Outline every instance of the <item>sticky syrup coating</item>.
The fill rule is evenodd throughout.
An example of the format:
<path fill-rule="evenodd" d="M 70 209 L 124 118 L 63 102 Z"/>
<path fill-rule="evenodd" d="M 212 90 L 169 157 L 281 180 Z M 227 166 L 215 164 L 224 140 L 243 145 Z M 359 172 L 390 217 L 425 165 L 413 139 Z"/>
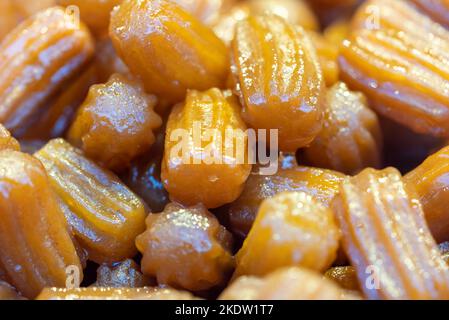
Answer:
<path fill-rule="evenodd" d="M 328 269 L 325 274 L 325 277 L 335 282 L 342 288 L 348 290 L 355 291 L 359 291 L 359 286 L 358 282 L 357 275 L 355 268 L 351 266 L 338 266 Z"/>
<path fill-rule="evenodd" d="M 299 191 L 304 192 L 314 197 L 327 207 L 339 189 L 339 185 L 345 175 L 330 170 L 301 166 L 295 164 L 291 167 L 280 167 L 274 175 L 259 175 L 257 166 L 250 176 L 240 197 L 230 205 L 228 213 L 232 231 L 243 238 L 248 234 L 256 218 L 259 207 L 262 201 L 284 191 Z"/>
<path fill-rule="evenodd" d="M 241 193 L 251 170 L 251 165 L 248 159 L 248 137 L 245 124 L 240 115 L 240 106 L 236 98 L 228 91 L 224 91 L 214 88 L 204 92 L 189 90 L 185 103 L 174 106 L 167 123 L 164 156 L 162 164 L 162 180 L 171 200 L 187 205 L 203 204 L 208 208 L 216 208 L 234 201 Z"/>
<path fill-rule="evenodd" d="M 171 202 L 162 213 L 149 215 L 146 221 L 147 225 L 147 230 L 135 240 L 139 250 L 143 255 L 141 267 L 144 274 L 156 278 L 159 284 L 195 291 L 207 290 L 217 286 L 223 285 L 228 278 L 234 267 L 234 262 L 230 251 L 232 246 L 232 236 L 204 206 L 185 207 Z"/>
<path fill-rule="evenodd" d="M 251 15 L 259 15 L 269 13 L 273 13 L 285 19 L 292 24 L 299 25 L 308 30 L 319 30 L 319 23 L 315 15 L 306 2 L 302 0 L 298 1 L 294 0 L 248 0 L 248 5 L 250 9 Z"/>
<path fill-rule="evenodd" d="M 40 116 L 31 121 L 28 129 L 17 137 L 21 140 L 36 141 L 45 141 L 65 135 L 75 117 L 76 112 L 85 99 L 91 86 L 99 82 L 98 71 L 97 65 L 92 62 L 82 72 L 61 90 L 60 94 L 51 99 L 48 103 L 46 107 L 41 109 Z"/>
<path fill-rule="evenodd" d="M 316 52 L 307 34 L 303 28 L 290 24 L 280 17 L 275 15 L 263 15 L 261 16 L 251 16 L 237 24 L 234 39 L 231 46 L 232 71 L 235 83 L 234 91 L 240 98 L 243 107 L 242 116 L 248 126 L 257 129 L 278 129 L 278 143 L 281 151 L 293 152 L 311 143 L 322 127 L 322 121 L 324 102 L 324 83 Z"/>
<path fill-rule="evenodd" d="M 56 0 L 59 5 L 66 7 L 74 6 L 78 8 L 81 20 L 86 23 L 90 30 L 97 36 L 103 36 L 107 34 L 110 20 L 110 14 L 114 7 L 120 4 L 123 0 Z"/>
<path fill-rule="evenodd" d="M 234 276 L 249 275 L 263 276 L 282 267 L 297 266 L 303 267 L 318 271 L 323 271 L 330 267 L 336 256 L 340 234 L 333 216 L 333 212 L 311 196 L 303 192 L 284 192 L 262 202 L 255 221 L 249 233 L 236 257 L 236 270 Z"/>
<path fill-rule="evenodd" d="M 339 79 L 339 75 L 338 58 L 339 53 L 338 46 L 333 43 L 326 38 L 320 33 L 316 32 L 309 31 L 308 33 L 314 46 L 316 50 L 326 86 L 330 87 L 336 83 Z"/>
<path fill-rule="evenodd" d="M 353 299 L 355 298 L 349 295 L 335 284 L 318 273 L 304 268 L 291 267 L 289 268 L 282 268 L 275 271 L 264 277 L 260 278 L 252 276 L 242 276 L 229 285 L 219 297 L 220 300 L 332 300 Z"/>
<path fill-rule="evenodd" d="M 0 150 L 10 149 L 11 150 L 20 151 L 20 145 L 18 141 L 13 137 L 12 137 L 10 132 L 2 125 L 0 123 Z"/>
<path fill-rule="evenodd" d="M 410 3 L 414 4 L 419 10 L 428 15 L 434 20 L 449 29 L 449 2 L 446 0 L 434 0 L 430 1 L 424 0 L 411 0 Z"/>
<path fill-rule="evenodd" d="M 76 237 L 84 249 L 88 251 L 90 260 L 100 263 L 106 263 L 115 262 L 134 257 L 137 252 L 134 242 L 135 237 L 145 230 L 145 220 L 148 209 L 141 199 L 130 190 L 126 186 L 117 176 L 85 156 L 82 151 L 74 147 L 62 139 L 55 139 L 50 141 L 42 148 L 34 154 L 43 164 L 48 173 L 53 188 L 61 200 L 61 206 L 68 222 L 71 226 Z"/>
<path fill-rule="evenodd" d="M 93 56 L 94 46 L 92 38 L 86 26 L 82 22 L 79 26 L 72 21 L 70 16 L 66 15 L 64 9 L 60 7 L 53 7 L 42 11 L 27 19 L 10 32 L 0 45 L 0 68 L 2 72 L 0 76 L 0 122 L 16 136 L 23 135 L 31 128 L 35 119 L 41 116 L 42 111 L 56 94 L 60 93 L 67 84 L 83 71 Z"/>
<path fill-rule="evenodd" d="M 303 0 L 250 0 L 238 2 L 228 11 L 220 16 L 217 21 L 213 23 L 213 31 L 228 45 L 234 37 L 235 27 L 238 22 L 245 19 L 251 15 L 259 15 L 271 13 L 279 16 L 285 19 L 292 24 L 299 25 L 308 30 L 313 30 L 315 31 L 319 29 L 319 24 L 314 14 L 308 5 Z"/>
<path fill-rule="evenodd" d="M 56 288 L 45 288 L 35 300 L 198 300 L 193 295 L 187 292 L 166 288 L 151 287 L 137 288 L 109 288 L 90 287 L 86 288 L 76 288 L 72 289 Z"/>
<path fill-rule="evenodd" d="M 5 179 L 3 218 L 16 227 L 0 233 L 0 240 L 22 237 L 11 245 L 0 245 L 0 299 L 24 299 L 18 290 L 28 297 L 35 297 L 38 288 L 44 286 L 40 299 L 194 299 L 191 294 L 173 289 L 145 287 L 154 284 L 130 258 L 135 256 L 136 229 L 123 228 L 121 218 L 142 228 L 148 207 L 105 167 L 121 172 L 131 164 L 129 185 L 138 189 L 154 212 L 162 211 L 169 198 L 161 180 L 161 149 L 148 146 L 134 155 L 109 156 L 119 163 L 110 165 L 94 157 L 108 156 L 109 144 L 134 149 L 136 145 L 122 141 L 125 136 L 118 132 L 93 156 L 82 150 L 59 152 L 45 150 L 34 155 L 43 162 L 50 182 L 45 182 L 45 172 L 33 158 L 22 160 L 20 149 L 30 153 L 50 139 L 65 136 L 76 110 L 93 84 L 107 82 L 110 75 L 118 72 L 129 81 L 131 73 L 114 51 L 111 40 L 106 37 L 112 8 L 119 0 L 0 0 L 0 39 L 17 36 L 4 52 L 15 51 L 0 62 L 0 108 L 9 113 L 0 125 L 0 166 L 7 152 L 13 164 L 3 172 L 25 163 L 22 175 L 31 182 L 26 187 L 23 180 Z M 248 179 L 227 180 L 228 171 L 200 169 L 210 175 L 195 175 L 182 184 L 182 176 L 171 180 L 172 199 L 182 199 L 182 188 L 187 191 L 183 203 L 216 202 L 207 206 L 212 208 L 229 202 L 243 190 L 242 195 L 230 204 L 229 215 L 234 232 L 245 238 L 256 217 L 272 218 L 268 213 L 256 215 L 264 199 L 281 196 L 282 189 L 303 190 L 326 208 L 332 202 L 340 225 L 353 231 L 351 235 L 344 233 L 346 251 L 354 266 L 333 267 L 324 275 L 339 284 L 341 289 L 319 280 L 320 275 L 296 268 L 278 269 L 264 278 L 242 277 L 236 279 L 221 297 L 264 299 L 339 299 L 349 294 L 343 290 L 356 290 L 364 265 L 380 267 L 382 274 L 395 274 L 397 282 L 382 283 L 380 291 L 363 293 L 369 298 L 448 298 L 448 278 L 425 224 L 437 242 L 449 240 L 445 209 L 447 147 L 431 155 L 401 180 L 397 172 L 381 174 L 371 169 L 352 178 L 329 170 L 290 165 L 281 167 L 274 176 L 251 175 Z M 448 10 L 445 0 L 415 0 L 407 1 L 367 0 L 350 25 L 345 15 L 362 0 L 308 0 L 325 26 L 335 18 L 342 19 L 319 34 L 307 33 L 316 50 L 324 81 L 328 87 L 337 82 L 339 68 L 344 68 L 341 76 L 351 89 L 363 91 L 373 109 L 381 115 L 407 126 L 423 139 L 401 145 L 394 153 L 410 148 L 408 155 L 397 166 L 405 172 L 417 165 L 408 158 L 419 152 L 418 160 L 441 146 L 428 146 L 425 139 L 447 139 L 446 63 L 447 38 Z M 143 41 L 142 57 L 147 58 L 151 49 L 158 47 L 151 81 L 144 82 L 147 87 L 168 84 L 167 92 L 159 93 L 161 110 L 168 111 L 174 103 L 182 100 L 192 84 L 186 85 L 178 93 L 179 80 L 173 76 L 192 68 L 182 81 L 197 84 L 204 74 L 181 58 L 199 56 L 206 73 L 218 70 L 219 62 L 205 66 L 210 59 L 227 55 L 205 32 L 185 33 L 184 25 L 198 22 L 211 27 L 227 46 L 234 37 L 235 24 L 247 18 L 273 12 L 293 25 L 317 31 L 319 27 L 316 17 L 300 0 L 242 0 L 230 12 L 226 12 L 236 0 L 175 0 L 193 19 L 177 9 L 162 14 L 159 21 L 171 23 L 175 12 L 182 17 L 163 37 L 148 45 Z M 365 167 L 379 167 L 381 157 L 377 122 L 371 117 L 352 118 L 350 132 L 373 139 L 346 139 L 328 128 L 349 129 L 330 117 L 329 107 L 323 113 L 323 128 L 301 151 L 308 165 L 329 168 L 347 174 L 355 174 Z M 98 270 L 97 282 L 92 288 L 74 289 L 56 289 L 49 286 L 64 286 L 61 269 L 54 268 L 54 259 L 72 259 L 80 270 L 84 268 L 86 256 L 83 247 L 89 251 L 91 259 L 102 264 Z M 56 7 L 29 18 L 40 10 L 53 6 L 54 2 L 79 5 L 82 9 L 82 18 L 89 28 L 72 29 L 69 23 L 58 29 L 54 20 L 37 19 Z M 324 155 L 324 151 L 335 150 L 339 143 L 326 144 L 322 141 L 333 138 L 352 146 L 355 152 L 343 150 L 336 156 Z M 241 106 L 247 107 L 235 76 L 230 76 L 225 84 L 241 97 Z M 372 28 L 369 14 L 372 7 L 380 9 L 380 28 Z M 136 55 L 126 61 L 130 65 L 135 64 L 133 73 L 145 79 Z M 172 66 L 174 48 L 183 53 L 176 57 L 180 64 L 157 78 L 162 69 Z M 11 267 L 10 260 L 19 259 L 30 247 L 29 262 Z M 449 264 L 448 244 L 443 243 L 438 246 L 442 260 Z M 134 47 L 123 41 L 121 57 L 134 53 Z M 367 214 L 376 221 L 370 222 L 357 205 L 371 211 L 372 203 L 376 209 Z M 65 214 L 72 230 L 55 215 L 58 210 Z M 44 234 L 57 248 L 39 245 Z M 394 140 L 399 133 L 394 125 L 385 138 Z M 58 190 L 58 179 L 75 181 Z M 18 24 L 27 19 L 39 22 L 24 28 Z M 45 231 L 46 219 L 53 222 L 53 230 Z M 366 247 L 358 254 L 352 241 Z M 216 182 L 215 172 L 223 174 L 213 188 L 209 182 Z M 337 53 L 341 52 L 340 67 L 334 61 Z M 147 131 L 153 142 L 156 127 Z M 372 233 L 359 238 L 357 234 L 371 229 Z M 98 37 L 94 46 L 88 30 Z M 331 160 L 353 159 L 337 165 Z M 142 15 L 145 27 L 152 17 Z M 298 147 L 283 147 L 283 150 L 294 152 Z M 2 78 L 6 96 L 1 97 Z M 329 96 L 337 86 L 345 86 L 341 83 L 327 91 Z M 102 225 L 101 220 L 109 218 L 111 223 Z M 221 79 L 213 87 L 224 87 Z M 60 168 L 62 173 L 56 180 L 54 175 Z M 205 199 L 193 193 L 206 194 L 211 191 Z M 17 280 L 22 274 L 32 279 Z M 169 1 L 153 0 L 151 5 Z M 60 192 L 64 189 L 73 191 L 68 195 Z M 222 187 L 231 180 L 232 188 Z M 117 25 L 116 32 L 128 25 Z M 20 76 L 22 83 L 11 83 Z M 58 157 L 66 166 L 53 161 Z M 395 224 L 399 220 L 410 228 Z M 257 247 L 250 255 L 258 256 Z M 232 196 L 222 196 L 231 189 Z M 37 196 L 29 200 L 24 194 Z M 144 28 L 137 35 L 143 38 Z M 207 49 L 216 53 L 208 56 Z"/>
<path fill-rule="evenodd" d="M 24 298 L 19 294 L 15 288 L 6 282 L 0 280 L 0 301 L 9 300 L 23 300 Z"/>
<path fill-rule="evenodd" d="M 0 206 L 0 264 L 5 271 L 9 282 L 28 298 L 34 298 L 46 286 L 65 286 L 67 277 L 66 270 L 68 266 L 76 267 L 81 281 L 83 276 L 83 271 L 70 231 L 44 168 L 40 161 L 29 155 L 14 150 L 1 150 L 0 155 Z"/>
<path fill-rule="evenodd" d="M 377 115 L 368 107 L 366 99 L 364 95 L 358 92 L 350 91 L 344 83 L 339 82 L 327 91 L 327 101 L 324 116 L 324 123 L 323 128 L 311 145 L 305 151 L 305 155 L 309 163 L 315 166 L 331 169 L 348 174 L 355 174 L 367 167 L 379 168 L 382 163 L 382 138 L 381 131 Z"/>
<path fill-rule="evenodd" d="M 449 183 L 448 179 L 449 167 L 449 147 L 445 147 L 431 155 L 421 164 L 416 168 L 404 176 L 404 181 L 406 186 L 410 192 L 415 192 L 422 205 L 426 220 L 434 238 L 439 242 L 449 241 L 449 213 L 447 209 L 449 204 L 448 201 Z"/>
<path fill-rule="evenodd" d="M 0 41 L 12 30 L 21 22 L 25 19 L 43 9 L 48 8 L 55 5 L 55 0 L 36 0 L 32 1 L 24 0 L 4 0 L 0 2 Z"/>
<path fill-rule="evenodd" d="M 116 171 L 122 170 L 129 166 L 132 159 L 148 151 L 155 140 L 154 131 L 162 125 L 162 119 L 153 110 L 157 102 L 156 96 L 146 94 L 138 81 L 132 80 L 125 76 L 118 74 L 114 74 L 107 83 L 92 86 L 85 101 L 81 106 L 73 123 L 68 133 L 68 141 L 83 150 L 87 156 L 93 159 L 106 168 Z"/>
<path fill-rule="evenodd" d="M 109 34 L 117 52 L 133 73 L 141 78 L 147 91 L 155 94 L 162 99 L 172 102 L 179 102 L 183 100 L 188 89 L 205 90 L 214 87 L 223 88 L 229 71 L 229 62 L 228 53 L 224 44 L 212 31 L 199 20 L 172 1 L 164 0 L 146 0 L 140 1 L 124 0 L 121 5 L 114 10 L 112 14 Z"/>
<path fill-rule="evenodd" d="M 212 25 L 219 19 L 221 15 L 225 14 L 240 0 L 187 0 L 174 0 L 175 2 L 187 11 L 191 13 L 206 25 Z"/>
<path fill-rule="evenodd" d="M 103 264 L 98 267 L 97 272 L 97 277 L 96 282 L 91 286 L 94 287 L 134 288 L 138 288 L 145 287 L 151 285 L 153 281 L 149 278 L 143 275 L 140 270 L 140 267 L 134 260 L 128 259 L 123 261 L 110 264 Z"/>
<path fill-rule="evenodd" d="M 356 270 L 361 289 L 366 297 L 370 299 L 447 299 L 449 295 L 449 271 L 432 236 L 426 224 L 420 203 L 413 196 L 407 192 L 399 172 L 394 167 L 382 170 L 366 169 L 354 177 L 347 177 L 341 185 L 339 195 L 333 200 L 333 208 L 342 233 L 342 243 L 348 257 Z"/>
<path fill-rule="evenodd" d="M 406 1 L 371 0 L 365 2 L 352 19 L 352 27 L 350 35 L 341 47 L 339 61 L 341 78 L 351 89 L 363 92 L 367 96 L 376 112 L 397 122 L 417 132 L 442 137 L 449 136 L 449 95 L 447 94 L 449 86 L 449 31 L 416 10 Z M 372 10 L 378 15 L 373 26 Z M 438 44 L 430 46 L 429 39 Z"/>

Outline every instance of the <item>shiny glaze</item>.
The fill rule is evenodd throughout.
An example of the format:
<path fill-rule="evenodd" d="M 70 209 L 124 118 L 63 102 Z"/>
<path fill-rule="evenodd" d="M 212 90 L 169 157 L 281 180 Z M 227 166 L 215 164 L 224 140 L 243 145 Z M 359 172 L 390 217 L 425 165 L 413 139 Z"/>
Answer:
<path fill-rule="evenodd" d="M 228 46 L 229 46 L 234 37 L 236 24 L 240 21 L 244 20 L 250 15 L 250 11 L 248 1 L 240 2 L 233 6 L 231 10 L 225 14 L 221 15 L 218 21 L 211 26 L 215 34 Z"/>
<path fill-rule="evenodd" d="M 97 66 L 92 62 L 79 76 L 62 89 L 60 93 L 48 103 L 46 108 L 42 108 L 41 115 L 30 124 L 30 128 L 19 138 L 26 140 L 47 140 L 59 137 L 65 134 L 71 123 L 79 106 L 80 106 L 86 97 L 90 87 L 99 81 Z"/>
<path fill-rule="evenodd" d="M 145 93 L 140 83 L 120 74 L 114 74 L 107 83 L 95 85 L 90 88 L 88 95 L 78 111 L 77 115 L 68 132 L 68 140 L 75 146 L 81 148 L 88 157 L 96 161 L 104 167 L 116 171 L 122 170 L 130 165 L 131 160 L 148 151 L 155 140 L 153 131 L 161 126 L 162 120 L 153 110 L 157 102 L 157 97 Z"/>
<path fill-rule="evenodd" d="M 318 22 L 313 12 L 305 2 L 301 0 L 249 0 L 245 1 L 240 1 L 227 12 L 221 15 L 219 19 L 213 24 L 213 28 L 216 34 L 228 45 L 234 37 L 235 27 L 238 22 L 245 19 L 251 15 L 275 14 L 283 18 L 292 24 L 299 25 L 308 30 L 318 30 L 319 28 Z"/>
<path fill-rule="evenodd" d="M 206 25 L 211 25 L 217 21 L 221 15 L 225 13 L 232 8 L 235 3 L 240 0 L 174 0 L 175 2 L 187 11 L 191 13 Z"/>
<path fill-rule="evenodd" d="M 107 288 L 90 287 L 86 288 L 65 289 L 61 288 L 45 288 L 35 300 L 193 300 L 195 299 L 190 293 L 167 288 L 150 287 L 138 288 Z"/>
<path fill-rule="evenodd" d="M 219 297 L 220 300 L 332 300 L 351 299 L 352 297 L 346 296 L 345 292 L 331 281 L 322 277 L 322 275 L 311 270 L 295 267 L 279 269 L 262 278 L 258 278 L 253 276 L 242 276 L 229 285 Z"/>
<path fill-rule="evenodd" d="M 20 151 L 20 145 L 18 141 L 13 137 L 12 137 L 10 132 L 2 125 L 0 123 L 0 150 L 10 149 L 11 150 Z"/>
<path fill-rule="evenodd" d="M 290 168 L 280 168 L 276 174 L 271 176 L 266 176 L 257 174 L 257 166 L 250 176 L 240 197 L 230 205 L 229 212 L 229 216 L 233 232 L 242 237 L 247 235 L 256 217 L 259 207 L 263 200 L 272 197 L 281 192 L 286 191 L 301 191 L 309 194 L 328 206 L 338 190 L 340 183 L 344 176 L 343 174 L 329 170 L 299 166 L 294 166 Z"/>
<path fill-rule="evenodd" d="M 134 243 L 135 237 L 143 231 L 145 227 L 144 221 L 146 213 L 146 209 L 142 201 L 133 193 L 113 174 L 107 170 L 100 167 L 83 155 L 81 151 L 73 147 L 62 139 L 56 139 L 51 141 L 34 155 L 41 160 L 47 170 L 52 186 L 61 199 L 66 217 L 80 243 L 89 252 L 89 259 L 99 263 L 119 261 L 134 256 L 137 252 Z"/>
<path fill-rule="evenodd" d="M 185 96 L 187 89 L 206 90 L 212 87 L 223 87 L 228 74 L 229 64 L 227 51 L 225 46 L 220 39 L 216 37 L 212 30 L 207 27 L 196 18 L 171 1 L 163 0 L 144 0 L 140 1 L 126 0 L 112 13 L 110 31 L 110 36 L 117 52 L 133 73 L 141 77 L 147 91 L 155 94 L 161 98 L 173 102 L 182 101 Z"/>
<path fill-rule="evenodd" d="M 235 90 L 241 100 L 243 108 L 242 116 L 248 125 L 257 129 L 279 129 L 279 146 L 281 151 L 294 151 L 298 148 L 306 146 L 312 141 L 321 129 L 321 122 L 324 104 L 323 88 L 324 84 L 316 53 L 307 34 L 301 27 L 295 27 L 276 15 L 250 17 L 238 23 L 236 29 L 235 37 L 232 43 L 232 71 L 234 75 L 236 84 Z"/>
<path fill-rule="evenodd" d="M 121 262 L 109 264 L 104 264 L 100 266 L 97 270 L 97 278 L 96 282 L 91 286 L 95 287 L 134 288 L 144 287 L 150 285 L 152 281 L 141 273 L 139 264 L 130 259 L 128 259 Z"/>
<path fill-rule="evenodd" d="M 355 268 L 351 266 L 337 266 L 330 269 L 326 271 L 325 276 L 327 278 L 334 281 L 336 283 L 342 288 L 348 290 L 357 291 L 359 290 L 359 286 L 358 282 L 357 275 Z"/>
<path fill-rule="evenodd" d="M 91 37 L 86 27 L 82 24 L 78 27 L 65 12 L 62 8 L 54 7 L 41 12 L 23 22 L 8 35 L 0 45 L 0 68 L 2 72 L 0 76 L 0 120 L 13 134 L 22 135 L 29 127 L 29 123 L 35 117 L 39 117 L 39 113 L 56 93 L 69 81 L 80 72 L 93 55 L 93 45 Z"/>
<path fill-rule="evenodd" d="M 434 238 L 439 242 L 445 241 L 449 240 L 449 189 L 449 147 L 445 147 L 428 157 L 425 161 L 416 168 L 404 176 L 404 181 L 410 192 L 415 192 L 422 205 L 425 214 L 426 220 Z"/>
<path fill-rule="evenodd" d="M 91 31 L 97 36 L 101 36 L 107 34 L 110 20 L 110 14 L 114 7 L 120 4 L 123 0 L 56 0 L 58 4 L 65 7 L 70 6 L 74 6 L 78 7 L 80 15 L 82 21 L 84 21 Z"/>
<path fill-rule="evenodd" d="M 319 23 L 316 18 L 314 13 L 305 1 L 301 0 L 247 0 L 251 15 L 275 14 L 281 17 L 290 23 L 301 26 L 305 29 L 310 30 L 319 30 Z"/>
<path fill-rule="evenodd" d="M 136 244 L 139 250 L 143 254 L 142 263 L 142 270 L 146 275 L 156 277 L 159 284 L 195 291 L 206 290 L 224 284 L 233 268 L 234 262 L 230 251 L 232 247 L 232 236 L 202 204 L 192 207 L 183 207 L 178 204 L 170 203 L 161 214 L 150 214 L 146 220 L 147 230 L 143 234 L 137 237 Z"/>
<path fill-rule="evenodd" d="M 56 0 L 35 0 L 31 1 L 27 0 L 4 0 L 4 2 L 12 2 L 15 7 L 25 18 L 37 13 L 40 11 L 56 5 Z"/>
<path fill-rule="evenodd" d="M 316 50 L 326 86 L 330 87 L 338 81 L 339 77 L 338 56 L 339 54 L 338 45 L 333 44 L 333 43 L 325 38 L 321 33 L 309 31 L 308 33 Z"/>
<path fill-rule="evenodd" d="M 38 160 L 29 155 L 15 151 L 3 150 L 0 154 L 0 263 L 6 272 L 8 280 L 23 294 L 29 298 L 34 298 L 46 286 L 66 286 L 66 269 L 69 265 L 77 267 L 82 281 L 82 267 L 65 220 L 44 168 Z"/>
<path fill-rule="evenodd" d="M 411 0 L 410 2 L 414 4 L 418 9 L 427 14 L 434 20 L 449 29 L 449 0 L 431 0 L 433 1 L 425 0 Z"/>
<path fill-rule="evenodd" d="M 23 300 L 24 298 L 18 293 L 16 289 L 6 282 L 0 280 L 0 301 L 11 300 Z"/>
<path fill-rule="evenodd" d="M 0 3 L 0 41 L 23 20 L 39 11 L 52 6 L 55 4 L 55 0 L 35 0 L 31 1 L 27 0 L 2 0 Z"/>
<path fill-rule="evenodd" d="M 442 27 L 416 11 L 404 1 L 370 0 L 358 12 L 353 19 L 353 30 L 348 40 L 344 41 L 339 60 L 342 80 L 351 88 L 361 91 L 367 95 L 373 108 L 379 113 L 396 121 L 412 129 L 416 132 L 429 134 L 437 136 L 449 136 L 449 32 Z M 372 12 L 374 7 L 379 14 L 379 28 L 373 25 Z"/>
<path fill-rule="evenodd" d="M 221 91 L 215 88 L 204 92 L 189 91 L 185 103 L 175 106 L 170 115 L 167 125 L 165 144 L 164 157 L 162 164 L 162 181 L 172 200 L 188 205 L 202 203 L 208 208 L 215 208 L 234 201 L 241 194 L 252 167 L 248 163 L 247 154 L 248 147 L 246 126 L 240 116 L 239 104 L 234 96 L 228 91 Z M 180 139 L 176 134 L 179 129 L 188 134 L 183 140 L 187 141 L 185 150 L 175 152 Z M 226 139 L 226 129 L 238 130 L 242 133 L 234 139 Z M 213 137 L 208 141 L 198 141 L 198 137 L 205 139 L 212 133 L 207 130 L 213 130 Z M 228 152 L 232 147 L 233 153 Z"/>
<path fill-rule="evenodd" d="M 367 105 L 366 99 L 362 93 L 349 91 L 345 83 L 339 82 L 327 91 L 327 101 L 324 116 L 324 122 L 323 129 L 305 152 L 308 162 L 314 166 L 331 169 L 348 174 L 355 174 L 367 167 L 379 168 L 382 163 L 382 138 L 380 126 L 376 115 Z"/>
<path fill-rule="evenodd" d="M 356 270 L 361 288 L 367 298 L 374 299 L 449 299 L 449 269 L 442 259 L 438 248 L 427 227 L 420 203 L 406 193 L 405 187 L 397 170 L 391 167 L 381 171 L 366 169 L 353 178 L 346 178 L 341 187 L 339 196 L 335 198 L 333 207 L 342 232 L 343 245 L 346 253 Z M 365 285 L 369 283 L 377 283 L 377 285 Z"/>
<path fill-rule="evenodd" d="M 323 271 L 330 267 L 336 257 L 340 233 L 334 220 L 333 212 L 310 195 L 303 192 L 284 192 L 262 202 L 253 225 L 249 233 L 236 257 L 236 270 L 233 276 L 250 275 L 262 276 L 283 267 L 298 266 L 319 271 Z"/>

